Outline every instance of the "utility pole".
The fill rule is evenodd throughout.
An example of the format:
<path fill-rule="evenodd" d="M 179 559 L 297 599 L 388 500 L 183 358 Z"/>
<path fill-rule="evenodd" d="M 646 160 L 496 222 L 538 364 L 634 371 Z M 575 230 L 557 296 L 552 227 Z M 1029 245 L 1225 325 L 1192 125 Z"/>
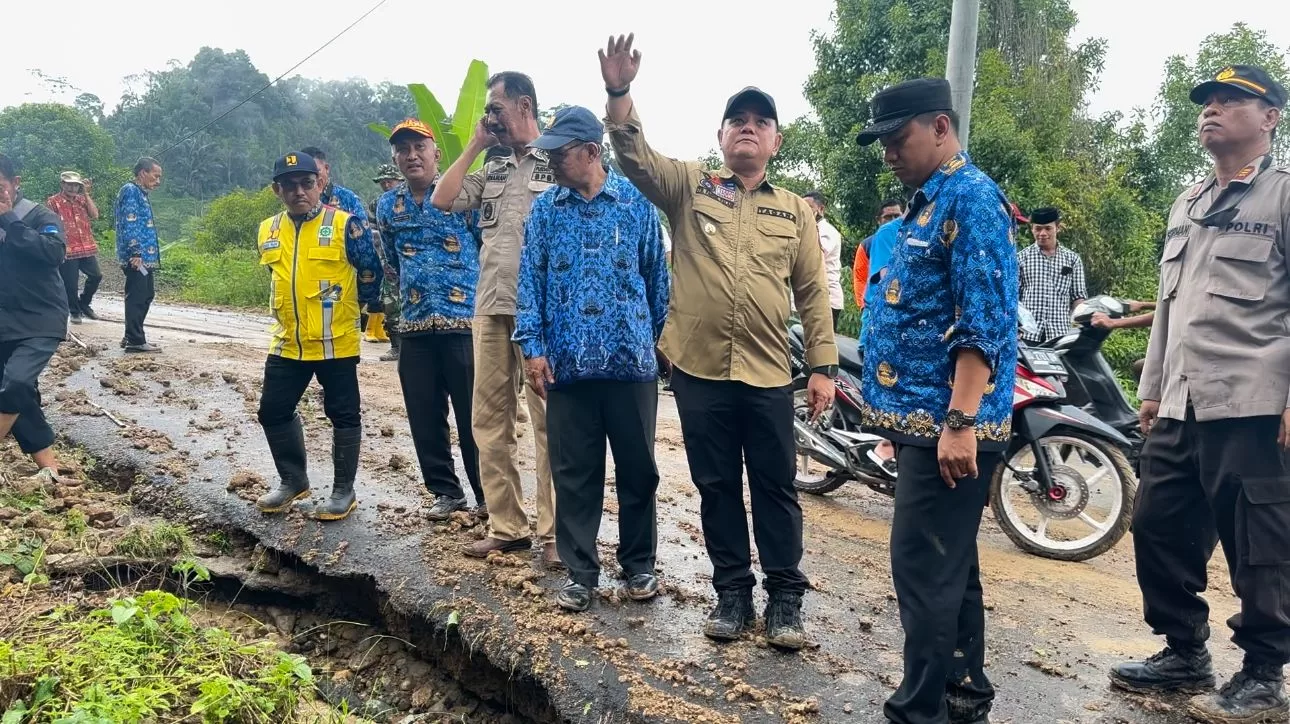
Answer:
<path fill-rule="evenodd" d="M 959 137 L 964 148 L 968 148 L 975 69 L 975 54 L 977 42 L 980 0 L 953 0 L 947 59 L 946 77 L 950 84 L 953 106 L 960 119 Z"/>

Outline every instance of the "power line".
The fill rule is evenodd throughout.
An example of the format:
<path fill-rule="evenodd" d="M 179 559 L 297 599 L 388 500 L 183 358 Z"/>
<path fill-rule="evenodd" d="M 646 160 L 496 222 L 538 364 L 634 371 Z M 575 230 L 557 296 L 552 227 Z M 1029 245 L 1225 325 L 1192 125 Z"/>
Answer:
<path fill-rule="evenodd" d="M 290 68 L 217 117 L 182 138 L 156 155 L 161 157 L 178 147 L 198 134 L 222 120 L 284 78 L 334 42 L 387 2 L 387 0 L 379 0 L 376 4 L 326 42 Z"/>

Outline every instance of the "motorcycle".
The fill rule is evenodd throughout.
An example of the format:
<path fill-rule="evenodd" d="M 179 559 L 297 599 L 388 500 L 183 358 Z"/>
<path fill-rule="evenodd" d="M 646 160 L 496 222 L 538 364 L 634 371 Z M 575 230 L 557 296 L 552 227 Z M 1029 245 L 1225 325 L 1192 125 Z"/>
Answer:
<path fill-rule="evenodd" d="M 1106 295 L 1101 295 L 1081 302 L 1072 312 L 1072 322 L 1078 329 L 1043 343 L 1041 347 L 1054 350 L 1060 355 L 1068 373 L 1066 384 L 1066 402 L 1080 408 L 1119 431 L 1130 443 L 1125 452 L 1134 470 L 1138 471 L 1138 460 L 1145 437 L 1141 431 L 1136 408 L 1118 381 L 1114 372 L 1101 352 L 1102 346 L 1113 330 L 1093 326 L 1092 319 L 1095 314 L 1102 313 L 1114 319 L 1122 318 L 1129 310 L 1128 302 Z"/>
<path fill-rule="evenodd" d="M 1005 455 L 991 476 L 989 504 L 1001 529 L 1019 548 L 1039 557 L 1065 561 L 1086 561 L 1111 549 L 1128 531 L 1137 481 L 1123 450 L 1132 444 L 1122 433 L 1074 405 L 1064 404 L 1066 368 L 1056 350 L 1021 347 L 1014 386 L 1012 438 Z M 855 480 L 884 495 L 894 496 L 897 470 L 892 459 L 881 465 L 871 453 L 884 438 L 862 430 L 860 385 L 863 356 L 856 339 L 838 335 L 839 365 L 833 409 L 811 422 L 806 390 L 807 371 L 802 326 L 796 323 L 789 329 L 790 359 L 794 374 L 794 432 L 798 463 L 795 487 L 804 492 L 821 496 Z"/>

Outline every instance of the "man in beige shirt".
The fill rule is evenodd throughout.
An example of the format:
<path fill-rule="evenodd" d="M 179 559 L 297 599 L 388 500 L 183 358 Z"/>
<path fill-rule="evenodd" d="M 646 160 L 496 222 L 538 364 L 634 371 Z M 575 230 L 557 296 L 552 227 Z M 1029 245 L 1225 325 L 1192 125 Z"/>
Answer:
<path fill-rule="evenodd" d="M 1199 106 L 1198 140 L 1214 160 L 1213 172 L 1178 198 L 1170 212 L 1160 270 L 1159 298 L 1140 386 L 1142 428 L 1148 436 L 1141 454 L 1142 479 L 1133 518 L 1134 551 L 1146 622 L 1168 645 L 1149 660 L 1121 663 L 1111 670 L 1112 685 L 1135 693 L 1180 692 L 1203 694 L 1190 701 L 1188 715 L 1207 723 L 1288 721 L 1290 710 L 1284 691 L 1284 666 L 1290 659 L 1290 371 L 1290 170 L 1272 161 L 1271 144 L 1287 98 L 1284 88 L 1259 67 L 1227 66 L 1191 91 L 1191 100 Z M 1207 647 L 1210 608 L 1199 593 L 1207 588 L 1207 564 L 1220 540 L 1234 590 L 1241 602 L 1240 613 L 1229 619 L 1233 642 L 1244 651 L 1243 668 L 1215 695 L 1215 676 Z"/>
<path fill-rule="evenodd" d="M 809 399 L 816 416 L 831 402 L 838 358 L 832 328 L 827 283 L 813 210 L 801 198 L 766 181 L 766 164 L 782 143 L 774 100 L 761 90 L 747 87 L 729 100 L 718 134 L 725 164 L 718 172 L 660 155 L 645 142 L 629 89 L 639 69 L 640 53 L 632 51 L 632 37 L 618 37 L 601 54 L 601 71 L 609 97 L 607 129 L 623 172 L 669 219 L 673 234 L 673 291 L 667 321 L 658 347 L 672 366 L 672 382 L 691 472 L 702 499 L 702 524 L 719 601 L 704 627 L 707 637 L 732 641 L 753 624 L 751 556 L 743 497 L 743 470 L 746 465 L 753 510 L 753 529 L 769 595 L 766 616 L 769 643 L 794 650 L 805 645 L 800 602 L 809 582 L 799 568 L 802 551 L 802 516 L 794 485 L 793 405 L 787 335 L 790 285 L 805 326 L 808 363 L 813 371 L 808 384 Z"/>
<path fill-rule="evenodd" d="M 511 341 L 515 323 L 518 272 L 525 222 L 534 198 L 554 184 L 554 176 L 544 156 L 535 155 L 528 145 L 539 136 L 536 94 L 531 78 L 519 72 L 502 72 L 489 79 L 486 113 L 465 151 L 443 175 L 430 198 L 433 205 L 443 211 L 478 209 L 482 240 L 473 329 L 475 364 L 473 430 L 480 457 L 480 474 L 490 517 L 489 536 L 462 549 L 465 554 L 483 558 L 493 551 L 527 550 L 531 545 L 529 520 L 523 506 L 523 493 L 516 459 L 517 447 L 516 423 L 524 366 L 520 348 Z M 549 567 L 561 567 L 555 544 L 555 503 L 547 451 L 545 403 L 538 395 L 527 395 L 536 451 L 538 519 L 536 532 L 542 544 L 543 563 Z M 478 155 L 499 145 L 511 148 L 509 155 L 491 151 L 482 170 L 468 175 L 468 169 Z"/>

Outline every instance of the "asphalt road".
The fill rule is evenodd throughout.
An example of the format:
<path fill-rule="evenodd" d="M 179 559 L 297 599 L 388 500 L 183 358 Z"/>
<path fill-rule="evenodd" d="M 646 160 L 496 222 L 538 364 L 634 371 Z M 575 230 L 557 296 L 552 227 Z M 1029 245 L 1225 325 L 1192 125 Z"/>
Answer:
<path fill-rule="evenodd" d="M 366 431 L 359 486 L 360 509 L 346 521 L 324 525 L 293 516 L 263 517 L 251 506 L 255 485 L 229 491 L 230 481 L 273 480 L 273 468 L 254 416 L 269 322 L 264 316 L 157 305 L 149 319 L 149 338 L 166 349 L 155 358 L 125 357 L 116 346 L 122 330 L 116 321 L 91 322 L 72 328 L 79 339 L 102 350 L 75 369 L 55 364 L 45 395 L 59 429 L 101 459 L 129 463 L 142 471 L 152 499 L 170 499 L 214 523 L 241 528 L 270 547 L 293 553 L 328 575 L 370 577 L 400 611 L 445 623 L 456 612 L 462 638 L 497 665 L 542 686 L 565 721 L 580 722 L 647 721 L 736 722 L 883 722 L 879 706 L 900 680 L 902 636 L 887 563 L 891 500 L 855 486 L 805 501 L 806 570 L 814 586 L 804 605 L 813 647 L 796 655 L 775 652 L 757 634 L 731 645 L 713 645 L 699 631 L 713 598 L 698 516 L 698 496 L 690 482 L 671 396 L 661 398 L 657 451 L 661 473 L 659 563 L 668 593 L 650 604 L 623 603 L 611 591 L 617 507 L 610 493 L 601 534 L 605 595 L 586 615 L 558 613 L 550 597 L 561 578 L 536 570 L 527 554 L 484 563 L 462 559 L 455 547 L 483 533 L 469 518 L 433 527 L 418 515 L 427 499 L 419 481 L 394 365 L 377 361 L 385 346 L 366 344 L 360 369 Z M 1161 646 L 1141 622 L 1130 540 L 1090 563 L 1058 563 L 1023 554 L 998 530 L 987 512 L 979 545 L 988 614 L 988 671 L 999 692 L 992 721 L 1011 723 L 1181 723 L 1184 701 L 1135 699 L 1108 690 L 1105 671 L 1116 660 L 1151 654 Z M 316 494 L 325 495 L 330 481 L 328 429 L 312 393 L 304 401 Z M 1219 556 L 1211 565 L 1212 630 L 1221 635 L 1236 606 Z M 1239 652 L 1224 639 L 1213 643 L 1216 665 L 1224 677 L 1239 666 Z M 531 433 L 526 425 L 519 445 L 531 512 L 533 474 Z M 120 301 L 106 296 L 95 307 L 119 320 Z M 122 429 L 85 403 L 88 399 L 126 424 Z"/>

